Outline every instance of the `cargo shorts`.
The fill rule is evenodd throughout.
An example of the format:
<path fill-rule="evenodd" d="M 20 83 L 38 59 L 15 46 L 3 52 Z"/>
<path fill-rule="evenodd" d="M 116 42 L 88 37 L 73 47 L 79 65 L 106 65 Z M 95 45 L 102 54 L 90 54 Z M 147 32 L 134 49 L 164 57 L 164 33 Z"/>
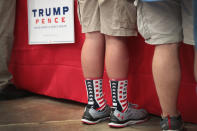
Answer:
<path fill-rule="evenodd" d="M 161 44 L 178 43 L 182 41 L 187 44 L 195 45 L 194 44 L 194 32 L 193 15 L 192 0 L 168 0 L 153 2 L 142 2 L 138 0 L 137 4 L 137 24 L 139 33 L 143 36 L 146 42 L 146 43 L 155 45 L 156 44 Z"/>
<path fill-rule="evenodd" d="M 136 8 L 133 4 L 134 0 L 78 0 L 78 17 L 80 21 L 82 28 L 82 33 L 85 33 L 98 31 L 106 35 L 115 36 L 136 36 L 137 34 L 137 23 L 136 14 L 137 16 Z"/>

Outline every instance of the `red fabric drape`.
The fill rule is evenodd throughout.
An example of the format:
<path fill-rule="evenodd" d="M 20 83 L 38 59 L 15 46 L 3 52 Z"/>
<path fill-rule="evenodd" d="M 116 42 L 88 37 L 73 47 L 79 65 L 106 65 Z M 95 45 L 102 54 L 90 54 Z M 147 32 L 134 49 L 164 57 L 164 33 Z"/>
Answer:
<path fill-rule="evenodd" d="M 14 77 L 13 81 L 18 87 L 40 94 L 54 97 L 67 99 L 85 103 L 87 102 L 86 91 L 84 84 L 81 68 L 80 58 L 81 48 L 84 40 L 84 36 L 81 32 L 81 28 L 77 17 L 76 8 L 75 9 L 75 26 L 76 44 L 48 45 L 28 45 L 28 33 L 27 10 L 27 0 L 17 0 L 17 13 L 16 17 L 15 40 L 13 51 L 10 63 L 10 69 Z M 134 37 L 129 39 L 130 58 L 131 56 L 129 79 L 128 97 L 131 102 L 136 103 L 145 108 L 151 113 L 158 115 L 160 115 L 161 111 L 153 80 L 151 69 L 152 58 L 155 47 L 145 44 L 142 38 L 138 37 Z M 197 123 L 197 98 L 193 73 L 193 55 L 194 57 L 193 47 L 188 45 L 182 44 L 180 48 L 180 55 L 182 74 L 181 86 L 178 106 L 183 115 L 183 119 L 188 122 L 192 122 Z M 108 79 L 105 72 L 104 79 L 104 94 L 109 104 L 111 104 L 111 94 Z"/>

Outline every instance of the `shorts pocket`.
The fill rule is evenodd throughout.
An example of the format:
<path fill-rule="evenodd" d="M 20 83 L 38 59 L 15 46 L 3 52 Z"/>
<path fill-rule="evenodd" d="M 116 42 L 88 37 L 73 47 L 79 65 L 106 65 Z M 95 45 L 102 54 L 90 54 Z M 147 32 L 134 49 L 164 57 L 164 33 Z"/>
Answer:
<path fill-rule="evenodd" d="M 143 7 L 143 2 L 139 2 L 137 8 L 137 23 L 138 31 L 142 36 L 145 40 L 147 40 L 151 39 L 151 35 L 149 27 L 148 23 L 149 24 L 148 16 L 146 16 L 145 12 L 146 14 L 146 12 Z"/>
<path fill-rule="evenodd" d="M 84 0 L 77 0 L 77 10 L 78 18 L 81 25 L 82 23 L 82 14 L 83 10 Z"/>
<path fill-rule="evenodd" d="M 116 3 L 116 5 L 114 7 L 113 15 L 112 19 L 113 21 L 112 25 L 114 29 L 115 28 L 120 29 L 120 28 L 131 29 L 135 28 L 136 30 L 136 8 L 133 3 L 133 0 L 117 0 Z"/>

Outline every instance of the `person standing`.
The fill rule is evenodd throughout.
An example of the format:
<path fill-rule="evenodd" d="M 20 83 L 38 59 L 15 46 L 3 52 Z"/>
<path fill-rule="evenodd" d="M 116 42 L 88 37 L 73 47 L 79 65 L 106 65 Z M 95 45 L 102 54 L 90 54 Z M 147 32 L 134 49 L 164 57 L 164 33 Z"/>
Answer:
<path fill-rule="evenodd" d="M 194 67 L 194 72 L 196 83 L 197 81 L 197 1 L 195 0 L 193 0 L 193 5 L 194 19 L 194 33 L 195 47 L 195 55 L 194 59 L 195 57 L 194 64 L 195 62 Z M 196 90 L 197 92 L 197 88 L 196 86 Z"/>
<path fill-rule="evenodd" d="M 180 131 L 184 130 L 184 125 L 182 120 L 181 115 L 177 107 L 177 102 L 178 96 L 181 77 L 181 74 L 179 58 L 179 43 L 183 40 L 184 43 L 194 45 L 194 30 L 193 15 L 192 0 L 139 0 L 137 4 L 137 10 L 138 28 L 140 33 L 145 39 L 146 43 L 150 44 L 155 45 L 155 49 L 153 58 L 152 67 L 153 76 L 155 84 L 161 107 L 162 111 L 162 118 L 160 123 L 162 131 Z"/>
<path fill-rule="evenodd" d="M 11 83 L 12 75 L 9 71 L 8 69 L 8 65 L 10 57 L 14 39 L 14 34 L 15 16 L 16 4 L 16 0 L 0 0 L 0 19 L 1 17 L 0 24 L 0 100 L 12 99 L 22 97 L 27 95 L 29 94 L 25 91 L 18 89 Z"/>
<path fill-rule="evenodd" d="M 111 127 L 124 127 L 128 125 L 138 123 L 147 120 L 148 114 L 144 109 L 137 109 L 135 105 L 129 103 L 127 97 L 128 74 L 129 60 L 129 56 L 127 42 L 127 36 L 137 36 L 136 25 L 136 9 L 134 5 L 132 0 L 78 0 L 78 13 L 79 19 L 81 23 L 82 28 L 82 32 L 85 33 L 86 38 L 82 48 L 81 58 L 83 74 L 84 74 L 86 87 L 87 91 L 88 100 L 88 104 L 85 109 L 82 119 L 82 122 L 88 124 L 95 124 L 106 119 L 110 117 L 110 121 L 108 125 Z M 104 63 L 105 63 L 107 74 L 110 80 L 110 84 L 112 95 L 112 102 L 113 106 L 111 111 L 110 107 L 107 105 L 105 100 L 103 96 L 102 87 L 102 83 L 104 68 Z"/>

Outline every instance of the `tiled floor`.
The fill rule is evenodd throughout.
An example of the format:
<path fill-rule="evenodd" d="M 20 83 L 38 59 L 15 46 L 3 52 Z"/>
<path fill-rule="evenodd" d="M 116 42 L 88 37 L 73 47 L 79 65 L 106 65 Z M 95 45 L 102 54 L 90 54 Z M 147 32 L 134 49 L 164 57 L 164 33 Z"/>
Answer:
<path fill-rule="evenodd" d="M 78 103 L 69 101 L 53 99 L 52 98 L 37 96 L 25 97 L 27 98 L 5 101 L 0 101 L 0 131 L 117 131 L 115 130 L 122 131 L 160 131 L 159 122 L 159 117 L 151 116 L 151 118 L 148 122 L 124 128 L 119 129 L 109 128 L 106 121 L 96 125 L 85 125 L 80 122 L 81 116 L 83 114 L 84 106 L 86 105 Z M 187 131 L 197 131 L 197 124 L 192 124 L 186 123 Z"/>

